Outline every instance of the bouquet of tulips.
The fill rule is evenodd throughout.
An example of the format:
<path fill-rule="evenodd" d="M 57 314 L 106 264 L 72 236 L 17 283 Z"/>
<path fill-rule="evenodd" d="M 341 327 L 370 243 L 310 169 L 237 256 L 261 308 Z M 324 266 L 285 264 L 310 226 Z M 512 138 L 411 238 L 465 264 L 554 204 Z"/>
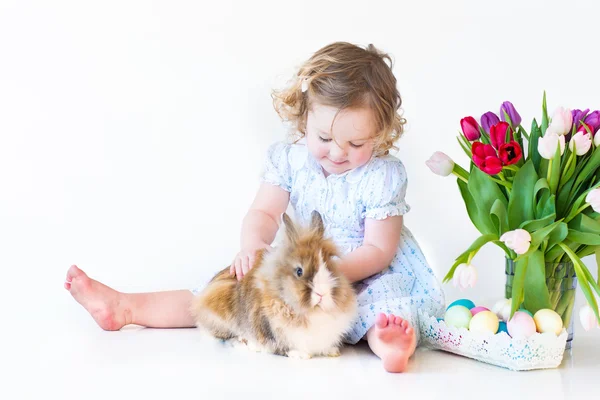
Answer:
<path fill-rule="evenodd" d="M 544 92 L 541 123 L 533 119 L 529 132 L 521 125 L 522 118 L 510 102 L 501 104 L 499 116 L 490 111 L 482 115 L 479 122 L 472 117 L 465 117 L 460 122 L 462 130 L 458 137 L 458 142 L 470 160 L 468 171 L 443 153 L 437 151 L 426 163 L 433 172 L 443 176 L 455 175 L 469 218 L 481 234 L 466 251 L 459 255 L 444 279 L 464 288 L 475 285 L 477 272 L 471 261 L 481 247 L 490 242 L 499 246 L 505 253 L 506 259 L 516 265 L 511 290 L 511 317 L 521 306 L 533 313 L 544 308 L 556 310 L 563 319 L 564 325 L 568 325 L 574 302 L 573 293 L 560 299 L 549 292 L 547 280 L 557 273 L 554 266 L 571 262 L 587 304 L 580 312 L 581 322 L 586 330 L 599 323 L 600 317 L 596 295 L 600 296 L 600 280 L 596 281 L 581 259 L 594 253 L 600 266 L 600 122 L 600 111 L 564 109 L 560 106 L 549 119 Z"/>

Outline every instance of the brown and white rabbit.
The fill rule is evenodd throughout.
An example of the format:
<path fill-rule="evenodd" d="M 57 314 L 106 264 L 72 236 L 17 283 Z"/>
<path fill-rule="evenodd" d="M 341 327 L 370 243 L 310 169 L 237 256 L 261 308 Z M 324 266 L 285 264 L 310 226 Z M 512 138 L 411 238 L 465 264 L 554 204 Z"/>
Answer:
<path fill-rule="evenodd" d="M 285 213 L 282 218 L 285 228 L 285 239 L 282 245 L 270 251 L 259 251 L 253 268 L 239 281 L 225 268 L 214 277 L 203 291 L 194 298 L 191 309 L 197 326 L 206 330 L 215 337 L 223 339 L 237 339 L 257 351 L 262 351 L 299 358 L 308 358 L 321 355 L 337 356 L 345 333 L 349 331 L 357 312 L 356 295 L 350 283 L 336 267 L 337 249 L 333 242 L 324 236 L 323 222 L 318 212 L 313 212 L 310 228 L 298 228 Z"/>

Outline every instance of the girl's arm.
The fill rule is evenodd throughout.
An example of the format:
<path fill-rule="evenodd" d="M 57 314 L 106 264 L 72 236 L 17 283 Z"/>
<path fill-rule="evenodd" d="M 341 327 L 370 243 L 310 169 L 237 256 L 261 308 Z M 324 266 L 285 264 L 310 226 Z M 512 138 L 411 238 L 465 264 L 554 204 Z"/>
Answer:
<path fill-rule="evenodd" d="M 355 282 L 364 279 L 381 271 L 388 267 L 396 254 L 401 235 L 403 220 L 403 216 L 393 216 L 383 220 L 365 219 L 365 233 L 363 245 L 341 258 L 340 269 L 351 282 Z"/>
<path fill-rule="evenodd" d="M 252 204 L 243 221 L 241 235 L 241 249 L 252 248 L 257 244 L 263 244 L 270 245 L 273 241 L 278 230 L 281 216 L 287 209 L 289 201 L 289 193 L 278 186 L 266 183 L 262 183 Z"/>
<path fill-rule="evenodd" d="M 278 230 L 281 215 L 286 211 L 289 201 L 289 193 L 278 186 L 266 183 L 262 183 L 249 210 L 243 220 L 241 232 L 241 249 L 233 261 L 230 267 L 230 273 L 236 275 L 240 279 L 252 268 L 254 261 L 256 250 L 263 248 L 268 248 L 273 241 Z"/>

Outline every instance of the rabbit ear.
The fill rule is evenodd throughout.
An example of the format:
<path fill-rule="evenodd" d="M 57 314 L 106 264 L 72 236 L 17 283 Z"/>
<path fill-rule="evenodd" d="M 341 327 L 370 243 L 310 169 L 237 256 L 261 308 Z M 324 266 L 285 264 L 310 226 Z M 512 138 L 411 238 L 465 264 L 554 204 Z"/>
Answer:
<path fill-rule="evenodd" d="M 323 221 L 321 216 L 319 212 L 315 210 L 315 211 L 312 212 L 311 217 L 311 221 L 310 228 L 314 230 L 322 237 L 324 236 L 324 230 L 325 232 Z"/>
<path fill-rule="evenodd" d="M 296 228 L 294 224 L 290 218 L 286 213 L 282 213 L 282 220 L 284 224 L 285 228 L 286 237 L 292 242 L 296 242 L 298 237 L 298 234 Z"/>

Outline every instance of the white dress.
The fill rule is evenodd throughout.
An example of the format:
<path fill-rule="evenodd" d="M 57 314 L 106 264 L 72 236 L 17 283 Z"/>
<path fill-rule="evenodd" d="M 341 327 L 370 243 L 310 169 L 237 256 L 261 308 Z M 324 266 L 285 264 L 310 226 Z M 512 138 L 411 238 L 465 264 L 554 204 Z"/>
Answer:
<path fill-rule="evenodd" d="M 363 244 L 365 218 L 382 219 L 407 213 L 410 208 L 405 201 L 407 178 L 403 163 L 395 156 L 372 157 L 368 163 L 359 168 L 340 174 L 325 176 L 321 167 L 308 151 L 304 144 L 290 144 L 279 142 L 270 146 L 262 179 L 263 181 L 280 187 L 289 192 L 295 219 L 301 223 L 308 224 L 313 210 L 317 210 L 322 216 L 327 235 L 333 239 L 342 253 L 347 254 Z M 352 344 L 357 343 L 374 323 L 378 313 L 392 313 L 408 320 L 418 333 L 417 309 L 425 310 L 431 315 L 441 316 L 444 310 L 445 298 L 439 282 L 410 231 L 404 225 L 397 252 L 390 266 L 381 272 L 354 284 L 358 294 L 359 314 L 346 341 Z"/>

